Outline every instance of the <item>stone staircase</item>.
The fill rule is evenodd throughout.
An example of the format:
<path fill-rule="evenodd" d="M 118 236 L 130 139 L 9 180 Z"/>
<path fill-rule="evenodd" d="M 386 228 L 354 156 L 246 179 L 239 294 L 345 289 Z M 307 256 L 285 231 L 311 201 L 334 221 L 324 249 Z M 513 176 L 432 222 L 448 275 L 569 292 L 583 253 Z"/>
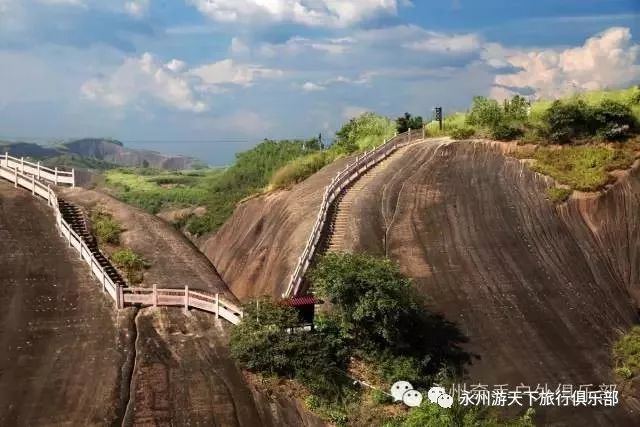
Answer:
<path fill-rule="evenodd" d="M 366 187 L 382 173 L 389 165 L 395 156 L 407 149 L 408 146 L 399 149 L 392 155 L 374 167 L 359 179 L 349 188 L 343 194 L 337 202 L 335 210 L 332 215 L 332 220 L 329 229 L 329 235 L 326 245 L 326 252 L 337 252 L 346 250 L 345 243 L 347 235 L 347 230 L 353 218 L 352 207 L 355 200 L 362 191 L 366 191 Z"/>
<path fill-rule="evenodd" d="M 126 283 L 119 273 L 106 257 L 99 250 L 97 241 L 90 231 L 88 224 L 85 217 L 80 208 L 73 204 L 59 198 L 58 204 L 60 212 L 64 220 L 70 225 L 73 230 L 85 243 L 96 260 L 115 285 L 126 287 Z"/>

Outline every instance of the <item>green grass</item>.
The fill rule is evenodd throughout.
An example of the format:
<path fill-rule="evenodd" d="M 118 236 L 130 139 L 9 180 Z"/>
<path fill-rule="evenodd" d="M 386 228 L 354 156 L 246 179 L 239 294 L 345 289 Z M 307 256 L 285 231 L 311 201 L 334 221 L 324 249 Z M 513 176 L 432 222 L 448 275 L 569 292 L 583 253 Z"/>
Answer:
<path fill-rule="evenodd" d="M 149 264 L 142 256 L 131 249 L 127 248 L 123 249 L 120 249 L 114 252 L 110 257 L 112 262 L 118 267 L 124 270 L 127 278 L 130 284 L 140 284 L 143 280 L 143 271 L 150 266 Z"/>
<path fill-rule="evenodd" d="M 333 162 L 338 156 L 337 150 L 326 150 L 328 151 L 319 152 L 293 160 L 284 166 L 275 173 L 271 179 L 269 189 L 279 189 L 288 188 L 304 180 L 325 166 Z"/>
<path fill-rule="evenodd" d="M 91 219 L 94 233 L 97 238 L 99 243 L 106 243 L 115 245 L 119 244 L 120 235 L 123 230 L 119 223 L 114 220 L 111 215 L 100 210 L 92 212 Z"/>
<path fill-rule="evenodd" d="M 615 101 L 631 107 L 635 117 L 640 121 L 640 87 L 636 86 L 625 89 L 617 90 L 606 90 L 585 92 L 565 98 L 567 100 L 576 99 L 582 100 L 590 106 L 597 106 L 605 100 Z M 540 124 L 546 111 L 552 104 L 553 100 L 540 100 L 532 103 L 529 119 L 532 124 Z"/>
<path fill-rule="evenodd" d="M 151 175 L 148 171 L 122 168 L 105 172 L 105 184 L 114 191 L 117 197 L 125 202 L 144 209 L 154 214 L 165 208 L 205 205 L 209 199 L 209 188 L 214 180 L 223 172 L 219 170 L 213 170 L 197 175 L 189 175 L 182 173 L 155 171 Z"/>
<path fill-rule="evenodd" d="M 613 355 L 616 374 L 620 376 L 624 379 L 629 379 L 639 374 L 640 374 L 640 326 L 635 326 L 618 340 L 613 347 Z"/>
<path fill-rule="evenodd" d="M 434 121 L 428 123 L 425 127 L 427 136 L 432 137 L 445 136 L 449 135 L 459 129 L 464 129 L 469 128 L 465 125 L 467 113 L 457 112 L 452 114 L 445 117 L 443 121 L 443 128 L 442 132 L 439 128 L 439 123 Z"/>
<path fill-rule="evenodd" d="M 547 193 L 549 197 L 549 199 L 555 203 L 561 203 L 565 201 L 570 197 L 573 192 L 573 190 L 565 188 L 559 187 L 551 187 L 547 189 Z"/>
<path fill-rule="evenodd" d="M 164 209 L 203 206 L 207 209 L 204 215 L 180 219 L 178 224 L 194 235 L 200 235 L 217 230 L 232 214 L 238 202 L 253 194 L 262 192 L 269 183 L 274 173 L 292 160 L 317 152 L 319 145 L 317 140 L 302 141 L 298 140 L 272 141 L 266 140 L 250 150 L 237 154 L 235 164 L 225 169 L 208 169 L 192 171 L 168 172 L 150 168 L 113 170 L 105 172 L 105 185 L 119 199 L 155 214 Z"/>
<path fill-rule="evenodd" d="M 551 177 L 575 190 L 584 191 L 596 191 L 604 187 L 612 179 L 608 173 L 611 170 L 628 168 L 633 162 L 634 158 L 633 154 L 625 150 L 600 146 L 583 145 L 585 146 L 573 146 L 557 149 L 546 147 L 539 147 L 533 154 L 533 158 L 536 162 L 531 166 L 533 170 Z"/>

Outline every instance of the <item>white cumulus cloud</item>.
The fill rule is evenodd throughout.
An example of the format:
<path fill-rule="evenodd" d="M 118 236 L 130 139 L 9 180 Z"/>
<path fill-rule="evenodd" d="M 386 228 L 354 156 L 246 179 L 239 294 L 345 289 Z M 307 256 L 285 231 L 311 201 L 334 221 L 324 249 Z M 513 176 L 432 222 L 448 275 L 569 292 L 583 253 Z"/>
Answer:
<path fill-rule="evenodd" d="M 207 110 L 207 105 L 200 99 L 194 88 L 193 83 L 185 76 L 172 70 L 168 65 L 162 65 L 149 53 L 145 53 L 139 58 L 128 58 L 110 77 L 90 80 L 82 85 L 81 91 L 88 99 L 100 101 L 109 106 L 120 107 L 136 102 L 140 96 L 151 98 L 173 108 L 186 111 L 201 112 Z"/>
<path fill-rule="evenodd" d="M 503 98 L 519 91 L 533 91 L 538 97 L 553 98 L 563 94 L 580 91 L 624 87 L 640 81 L 640 45 L 633 42 L 630 28 L 613 27 L 586 40 L 583 46 L 566 49 L 548 49 L 523 51 L 504 49 L 494 45 L 490 46 L 485 53 L 488 64 L 499 65 L 509 65 L 517 68 L 516 72 L 496 75 L 491 95 L 497 98 Z"/>
<path fill-rule="evenodd" d="M 328 26 L 343 27 L 352 25 L 374 16 L 382 14 L 393 15 L 397 13 L 398 5 L 407 3 L 394 0 L 189 0 L 199 11 L 215 21 L 228 22 L 290 22 L 310 26 Z"/>
<path fill-rule="evenodd" d="M 174 59 L 165 64 L 160 63 L 151 53 L 145 53 L 140 57 L 129 58 L 109 76 L 91 79 L 83 84 L 81 89 L 84 96 L 88 99 L 97 101 L 109 106 L 118 107 L 137 103 L 141 100 L 150 99 L 179 110 L 195 112 L 202 112 L 208 109 L 208 95 L 221 92 L 225 85 L 249 86 L 259 79 L 279 77 L 283 71 L 244 64 L 238 64 L 229 59 L 189 69 L 184 61 Z"/>

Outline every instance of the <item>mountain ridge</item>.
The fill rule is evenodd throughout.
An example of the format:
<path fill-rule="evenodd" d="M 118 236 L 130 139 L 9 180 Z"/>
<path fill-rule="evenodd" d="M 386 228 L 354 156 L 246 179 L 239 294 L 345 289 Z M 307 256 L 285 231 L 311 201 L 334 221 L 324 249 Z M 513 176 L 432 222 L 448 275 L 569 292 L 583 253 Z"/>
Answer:
<path fill-rule="evenodd" d="M 105 169 L 118 166 L 133 167 L 149 167 L 174 170 L 179 169 L 189 169 L 202 164 L 199 160 L 189 156 L 166 154 L 150 150 L 125 147 L 123 143 L 116 140 L 97 138 L 85 138 L 48 146 L 30 142 L 16 142 L 0 141 L 0 153 L 7 152 L 14 157 L 29 157 L 37 160 L 48 161 L 56 160 L 66 164 L 94 169 Z M 78 160 L 73 156 L 79 156 Z"/>

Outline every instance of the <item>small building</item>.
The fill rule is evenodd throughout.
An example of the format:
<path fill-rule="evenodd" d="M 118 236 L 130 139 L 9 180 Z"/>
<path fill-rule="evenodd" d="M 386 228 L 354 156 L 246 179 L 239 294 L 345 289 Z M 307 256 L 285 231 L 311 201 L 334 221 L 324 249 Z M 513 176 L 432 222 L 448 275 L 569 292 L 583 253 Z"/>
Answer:
<path fill-rule="evenodd" d="M 282 300 L 282 303 L 297 309 L 299 316 L 301 324 L 306 325 L 313 325 L 315 312 L 315 306 L 325 302 L 321 300 L 312 295 L 305 295 L 303 296 L 297 296 Z"/>

